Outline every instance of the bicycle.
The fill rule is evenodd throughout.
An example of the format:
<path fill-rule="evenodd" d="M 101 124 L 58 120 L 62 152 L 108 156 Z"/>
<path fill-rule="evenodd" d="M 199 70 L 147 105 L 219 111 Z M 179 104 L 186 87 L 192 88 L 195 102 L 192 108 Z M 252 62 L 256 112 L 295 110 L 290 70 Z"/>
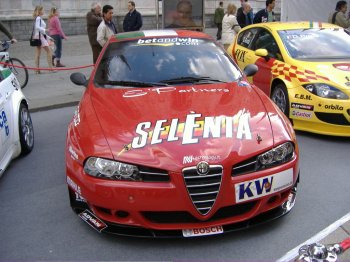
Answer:
<path fill-rule="evenodd" d="M 22 89 L 27 85 L 29 76 L 28 71 L 24 64 L 20 59 L 16 58 L 11 58 L 9 52 L 7 52 L 7 51 L 12 43 L 11 41 L 0 41 L 1 46 L 3 50 L 0 50 L 0 58 L 1 56 L 0 62 L 6 62 L 3 66 L 4 68 L 8 67 L 16 77 L 19 82 Z"/>
<path fill-rule="evenodd" d="M 350 249 L 350 237 L 348 237 L 341 242 L 336 244 L 324 245 L 320 243 L 315 243 L 308 245 L 301 246 L 299 250 L 299 256 L 293 261 L 296 262 L 334 262 L 338 261 L 338 255 L 343 254 L 346 250 Z"/>

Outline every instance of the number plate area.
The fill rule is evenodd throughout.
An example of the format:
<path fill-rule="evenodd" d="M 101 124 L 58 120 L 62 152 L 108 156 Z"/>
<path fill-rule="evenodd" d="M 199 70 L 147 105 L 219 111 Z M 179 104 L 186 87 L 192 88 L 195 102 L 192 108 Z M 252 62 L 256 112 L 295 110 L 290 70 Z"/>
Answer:
<path fill-rule="evenodd" d="M 193 229 L 183 229 L 182 232 L 184 237 L 193 237 L 204 236 L 209 235 L 222 234 L 224 231 L 222 226 L 214 226 L 210 227 L 206 227 Z"/>

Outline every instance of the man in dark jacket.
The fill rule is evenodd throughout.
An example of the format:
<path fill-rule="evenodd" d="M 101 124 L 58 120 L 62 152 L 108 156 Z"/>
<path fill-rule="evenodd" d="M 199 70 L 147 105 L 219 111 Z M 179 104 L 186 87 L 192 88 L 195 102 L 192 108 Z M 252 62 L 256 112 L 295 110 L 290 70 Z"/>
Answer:
<path fill-rule="evenodd" d="M 236 14 L 237 21 L 240 27 L 242 28 L 253 23 L 253 19 L 254 15 L 253 14 L 253 10 L 248 2 L 248 0 L 241 0 L 241 6 L 237 11 L 237 16 Z"/>
<path fill-rule="evenodd" d="M 1 21 L 0 22 L 0 31 L 2 32 L 10 39 L 12 43 L 16 43 L 17 41 L 12 35 L 10 31 L 8 31 L 6 27 L 5 27 Z"/>
<path fill-rule="evenodd" d="M 95 64 L 100 53 L 102 49 L 101 45 L 97 42 L 97 29 L 102 20 L 101 8 L 101 4 L 97 3 L 93 3 L 91 6 L 91 11 L 88 12 L 86 16 L 87 26 L 87 31 L 90 45 L 92 49 L 93 55 L 93 63 Z"/>
<path fill-rule="evenodd" d="M 218 28 L 216 36 L 217 36 L 217 40 L 219 40 L 221 39 L 222 31 L 222 21 L 224 16 L 224 12 L 223 3 L 221 0 L 219 3 L 219 7 L 216 8 L 214 16 L 214 21 Z"/>
<path fill-rule="evenodd" d="M 135 2 L 131 1 L 129 1 L 128 4 L 128 8 L 129 12 L 126 15 L 123 22 L 123 28 L 124 32 L 135 31 L 139 31 L 142 26 L 142 19 L 141 15 L 135 8 Z"/>
<path fill-rule="evenodd" d="M 274 17 L 274 13 L 273 10 L 275 6 L 275 0 L 266 0 L 266 8 L 261 10 L 255 14 L 253 24 L 258 23 L 271 22 L 275 21 Z"/>

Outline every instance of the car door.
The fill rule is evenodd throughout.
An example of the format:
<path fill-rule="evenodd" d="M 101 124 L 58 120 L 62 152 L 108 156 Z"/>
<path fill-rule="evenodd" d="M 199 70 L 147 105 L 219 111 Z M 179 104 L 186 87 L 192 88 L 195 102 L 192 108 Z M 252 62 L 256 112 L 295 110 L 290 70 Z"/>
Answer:
<path fill-rule="evenodd" d="M 256 59 L 254 54 L 254 50 L 251 49 L 251 45 L 258 31 L 259 31 L 257 27 L 252 29 L 246 30 L 240 33 L 237 37 L 237 43 L 234 50 L 234 57 L 238 65 L 242 70 L 249 64 L 254 64 Z"/>
<path fill-rule="evenodd" d="M 242 69 L 248 64 L 252 63 L 257 65 L 259 70 L 253 77 L 249 78 L 249 81 L 257 86 L 262 90 L 270 97 L 271 88 L 272 74 L 271 70 L 276 59 L 282 61 L 283 59 L 279 48 L 273 36 L 269 31 L 264 28 L 253 28 L 249 32 L 243 35 L 241 39 L 238 39 L 237 46 L 236 58 L 239 65 Z M 265 49 L 268 54 L 266 57 L 258 56 L 255 51 L 259 49 Z M 245 36 L 253 36 L 250 38 Z"/>
<path fill-rule="evenodd" d="M 12 83 L 9 70 L 5 69 L 6 70 L 0 70 L 0 129 L 0 143 L 1 147 L 0 152 L 0 161 L 3 160 L 12 144 L 13 136 L 13 122 L 12 115 L 13 109 L 12 100 L 12 96 L 15 89 L 15 84 Z"/>

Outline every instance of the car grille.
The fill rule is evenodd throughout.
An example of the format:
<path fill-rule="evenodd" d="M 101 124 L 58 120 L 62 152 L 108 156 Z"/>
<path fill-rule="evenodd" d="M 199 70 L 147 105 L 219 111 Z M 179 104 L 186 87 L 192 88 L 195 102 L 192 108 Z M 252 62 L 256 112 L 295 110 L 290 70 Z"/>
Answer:
<path fill-rule="evenodd" d="M 145 218 L 153 223 L 161 223 L 159 224 L 174 223 L 178 224 L 181 223 L 203 223 L 203 221 L 198 219 L 193 216 L 188 212 L 184 211 L 143 211 L 142 214 Z M 231 206 L 224 207 L 219 209 L 212 217 L 204 221 L 208 222 L 217 221 L 217 220 L 229 218 L 247 213 L 253 209 L 257 202 L 258 201 L 252 201 L 250 202 L 244 203 Z"/>
<path fill-rule="evenodd" d="M 183 175 L 186 186 L 190 197 L 194 205 L 200 214 L 205 215 L 210 211 L 214 204 L 218 195 L 221 184 L 223 172 L 223 166 L 214 165 L 216 166 L 210 166 L 208 174 L 204 175 L 198 175 L 196 167 L 191 167 L 183 169 Z"/>
<path fill-rule="evenodd" d="M 343 114 L 330 113 L 316 112 L 315 113 L 316 117 L 320 120 L 324 122 L 337 125 L 341 125 L 350 126 L 350 122 L 345 118 Z"/>
<path fill-rule="evenodd" d="M 139 172 L 142 176 L 144 182 L 167 182 L 170 180 L 169 175 L 167 171 L 155 168 L 152 168 L 144 166 L 139 166 Z"/>
<path fill-rule="evenodd" d="M 233 166 L 231 175 L 234 176 L 242 175 L 256 171 L 257 162 L 256 158 L 258 157 L 254 157 L 252 158 L 251 158 L 242 162 L 238 163 L 237 164 Z"/>

